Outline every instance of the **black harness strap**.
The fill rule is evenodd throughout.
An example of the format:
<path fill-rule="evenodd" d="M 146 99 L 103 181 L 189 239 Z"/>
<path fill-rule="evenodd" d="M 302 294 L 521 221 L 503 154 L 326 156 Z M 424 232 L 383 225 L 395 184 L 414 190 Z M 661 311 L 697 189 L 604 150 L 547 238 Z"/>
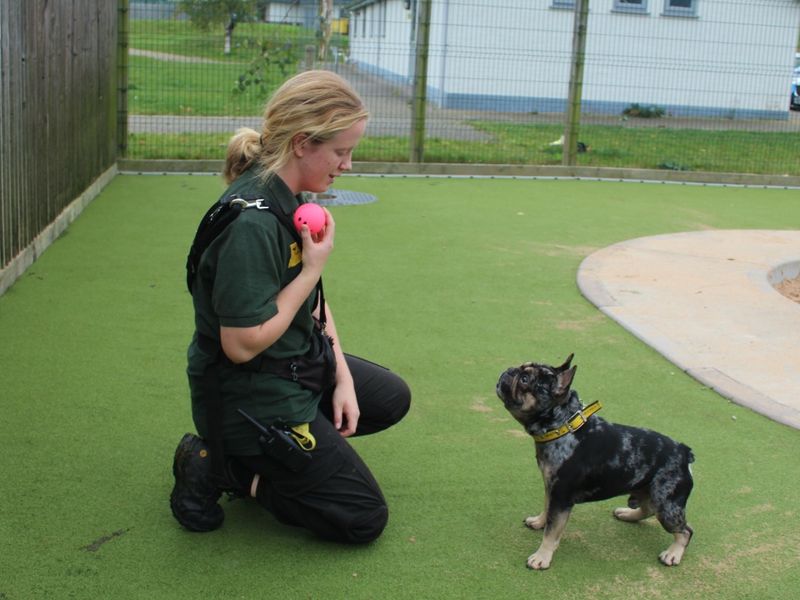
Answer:
<path fill-rule="evenodd" d="M 189 252 L 186 265 L 188 291 L 192 294 L 192 287 L 198 271 L 201 258 L 204 252 L 210 245 L 245 209 L 254 208 L 267 211 L 275 217 L 302 249 L 302 238 L 289 218 L 281 210 L 273 210 L 263 197 L 246 197 L 234 194 L 223 198 L 218 201 L 207 210 L 199 226 Z M 320 308 L 320 323 L 324 332 L 326 322 L 323 285 L 321 278 L 317 285 L 318 293 L 318 304 Z"/>

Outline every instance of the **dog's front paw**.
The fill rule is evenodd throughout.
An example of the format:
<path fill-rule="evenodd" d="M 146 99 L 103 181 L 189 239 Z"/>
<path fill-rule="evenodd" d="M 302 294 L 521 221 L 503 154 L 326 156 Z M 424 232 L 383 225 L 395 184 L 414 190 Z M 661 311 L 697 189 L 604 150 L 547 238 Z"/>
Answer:
<path fill-rule="evenodd" d="M 552 553 L 544 552 L 541 548 L 527 559 L 527 567 L 534 570 L 544 570 L 549 568 L 552 558 Z"/>
<path fill-rule="evenodd" d="M 546 524 L 546 516 L 544 512 L 535 516 L 531 516 L 527 517 L 524 521 L 525 526 L 532 529 L 536 530 L 540 530 L 544 528 Z"/>

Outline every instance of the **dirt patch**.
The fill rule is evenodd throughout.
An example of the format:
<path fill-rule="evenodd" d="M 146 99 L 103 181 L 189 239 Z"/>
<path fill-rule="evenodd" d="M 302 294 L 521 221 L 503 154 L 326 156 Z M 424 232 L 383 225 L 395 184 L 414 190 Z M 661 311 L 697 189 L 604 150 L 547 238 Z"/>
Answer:
<path fill-rule="evenodd" d="M 605 319 L 605 315 L 601 314 L 596 314 L 580 320 L 567 320 L 561 321 L 555 324 L 556 328 L 560 330 L 579 331 L 584 331 L 595 325 L 602 323 Z"/>
<path fill-rule="evenodd" d="M 786 279 L 774 286 L 777 291 L 787 298 L 795 302 L 800 303 L 800 276 L 790 279 Z"/>
<path fill-rule="evenodd" d="M 470 410 L 477 412 L 487 413 L 491 413 L 494 409 L 491 407 L 486 405 L 484 398 L 478 397 L 473 399 L 473 403 L 470 407 Z"/>

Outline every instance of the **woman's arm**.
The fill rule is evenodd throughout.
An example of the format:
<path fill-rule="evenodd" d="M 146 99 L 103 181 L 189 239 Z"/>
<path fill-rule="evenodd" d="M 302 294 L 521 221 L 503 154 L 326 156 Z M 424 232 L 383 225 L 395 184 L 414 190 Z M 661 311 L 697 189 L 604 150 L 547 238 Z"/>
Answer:
<path fill-rule="evenodd" d="M 336 385 L 334 390 L 332 402 L 333 410 L 333 424 L 343 437 L 347 437 L 355 433 L 360 415 L 353 379 L 348 367 L 342 347 L 341 340 L 338 334 L 332 312 L 328 304 L 326 304 L 326 332 L 334 341 L 333 348 L 336 359 Z"/>
<path fill-rule="evenodd" d="M 292 282 L 280 291 L 276 299 L 277 313 L 268 320 L 258 325 L 250 327 L 220 327 L 220 337 L 222 348 L 228 358 L 235 363 L 243 363 L 250 360 L 275 343 L 288 329 L 297 312 L 315 288 L 318 278 L 310 274 L 306 274 L 304 269 Z"/>
<path fill-rule="evenodd" d="M 222 348 L 226 356 L 234 363 L 243 363 L 250 360 L 271 346 L 287 331 L 297 312 L 315 288 L 332 249 L 335 232 L 335 224 L 329 212 L 327 227 L 320 235 L 312 237 L 306 225 L 302 227 L 301 234 L 303 245 L 303 267 L 300 274 L 277 294 L 276 298 L 277 314 L 261 324 L 250 327 L 220 327 L 220 336 Z"/>

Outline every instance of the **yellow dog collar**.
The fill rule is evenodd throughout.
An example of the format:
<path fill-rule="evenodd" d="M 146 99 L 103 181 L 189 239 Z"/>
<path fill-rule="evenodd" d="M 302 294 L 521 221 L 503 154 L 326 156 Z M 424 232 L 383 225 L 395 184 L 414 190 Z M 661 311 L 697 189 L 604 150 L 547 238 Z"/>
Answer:
<path fill-rule="evenodd" d="M 574 432 L 581 428 L 587 422 L 588 418 L 602 408 L 600 403 L 597 401 L 579 410 L 570 417 L 566 424 L 556 429 L 551 430 L 541 435 L 533 435 L 535 442 L 540 443 L 549 442 Z"/>

